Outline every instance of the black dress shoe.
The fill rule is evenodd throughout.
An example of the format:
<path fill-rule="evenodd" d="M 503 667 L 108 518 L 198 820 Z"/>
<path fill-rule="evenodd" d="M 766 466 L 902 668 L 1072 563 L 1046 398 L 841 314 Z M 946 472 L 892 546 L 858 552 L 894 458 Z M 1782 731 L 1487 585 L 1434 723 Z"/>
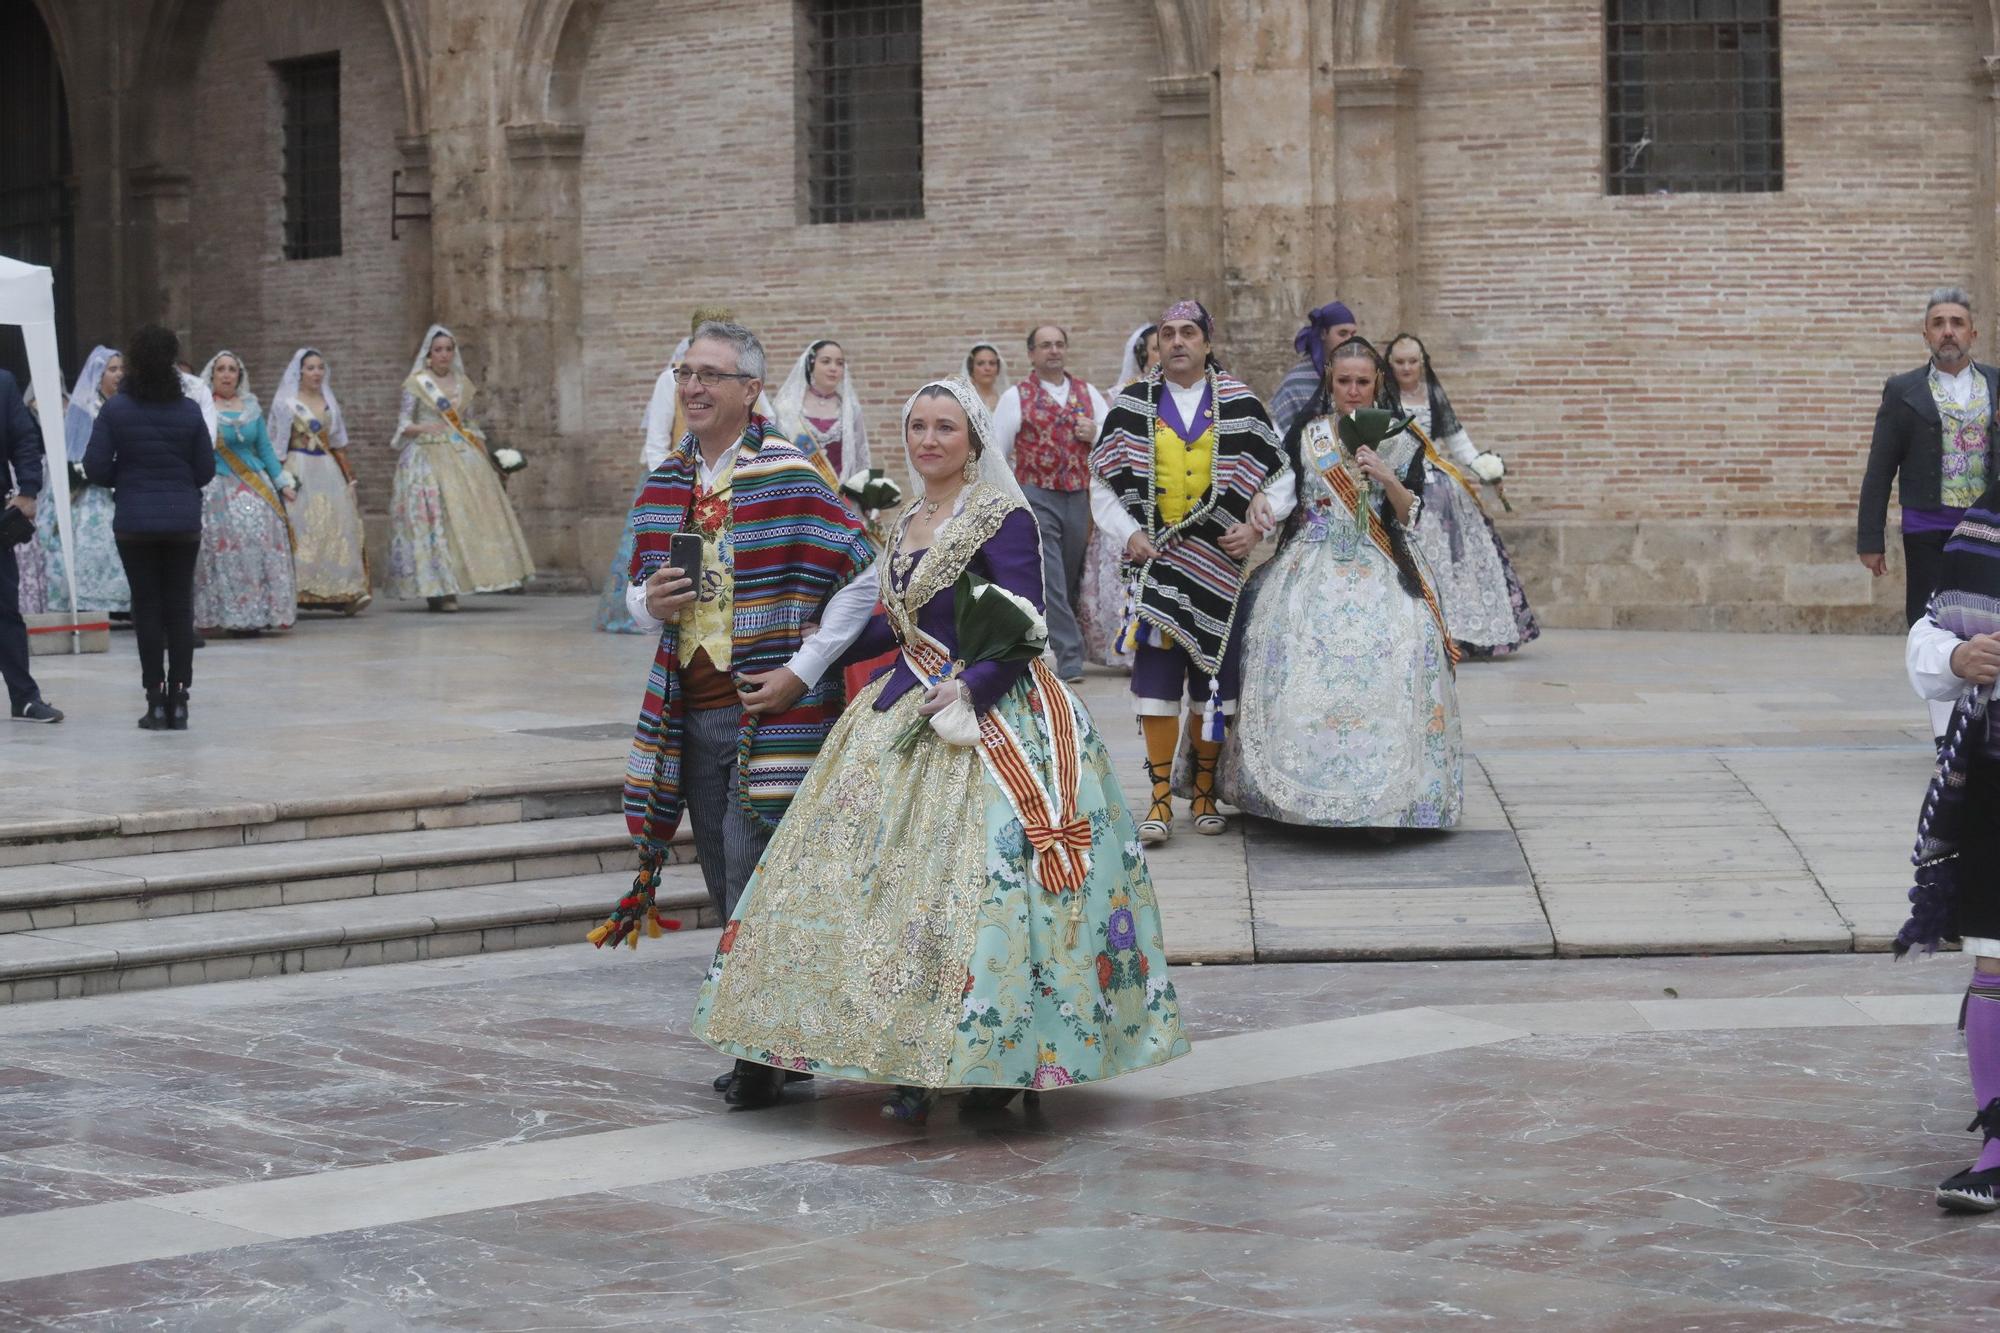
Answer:
<path fill-rule="evenodd" d="M 774 1105 L 780 1100 L 783 1084 L 782 1071 L 770 1066 L 739 1060 L 729 1088 L 725 1095 L 725 1102 L 735 1109 L 761 1109 Z"/>
<path fill-rule="evenodd" d="M 736 1070 L 732 1069 L 716 1077 L 712 1082 L 713 1089 L 718 1092 L 726 1092 L 736 1075 Z M 813 1080 L 814 1076 L 811 1072 L 796 1070 L 786 1070 L 784 1081 L 788 1083 Z"/>

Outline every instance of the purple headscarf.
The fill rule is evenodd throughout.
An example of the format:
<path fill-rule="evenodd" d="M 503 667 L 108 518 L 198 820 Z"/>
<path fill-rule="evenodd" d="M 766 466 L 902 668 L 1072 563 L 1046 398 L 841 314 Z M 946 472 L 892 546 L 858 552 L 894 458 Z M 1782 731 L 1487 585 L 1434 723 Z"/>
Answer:
<path fill-rule="evenodd" d="M 1327 329 L 1340 325 L 1352 325 L 1358 323 L 1350 309 L 1342 302 L 1336 300 L 1309 312 L 1307 324 L 1295 335 L 1294 346 L 1299 355 L 1310 358 L 1316 369 L 1323 375 L 1325 371 L 1325 356 L 1324 335 Z"/>
<path fill-rule="evenodd" d="M 1198 300 L 1184 299 L 1171 304 L 1159 319 L 1158 324 L 1183 320 L 1194 322 L 1201 328 L 1205 337 L 1212 342 L 1214 337 L 1212 316 Z"/>

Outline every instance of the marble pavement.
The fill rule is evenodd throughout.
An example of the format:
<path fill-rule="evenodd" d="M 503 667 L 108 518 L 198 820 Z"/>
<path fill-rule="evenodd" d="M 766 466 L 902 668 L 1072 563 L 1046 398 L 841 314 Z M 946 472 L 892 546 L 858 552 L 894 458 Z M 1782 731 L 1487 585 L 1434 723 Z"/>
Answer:
<path fill-rule="evenodd" d="M 0 1329 L 335 1330 L 1162 1328 L 1968 1329 L 2000 1320 L 1994 1223 L 1939 1215 L 1929 1190 L 1973 1151 L 1955 1015 L 1963 964 L 1859 954 L 1895 927 L 1908 834 L 1929 748 L 1890 640 L 1567 632 L 1461 676 L 1471 757 L 1467 828 L 1386 847 L 1251 824 L 1217 840 L 1181 834 L 1157 862 L 1169 929 L 1179 986 L 1196 1052 L 1171 1066 L 999 1114 L 966 1114 L 949 1101 L 918 1131 L 883 1122 L 869 1089 L 830 1081 L 797 1087 L 771 1112 L 728 1113 L 706 1085 L 720 1063 L 685 1027 L 714 932 L 693 931 L 610 957 L 578 945 L 0 1007 Z M 385 607 L 354 623 L 309 621 L 285 639 L 218 642 L 198 658 L 196 732 L 174 739 L 132 729 L 130 652 L 36 664 L 71 723 L 0 730 L 11 818 L 107 815 L 466 783 L 472 775 L 564 778 L 616 764 L 646 645 L 587 633 L 583 599 L 491 598 L 452 621 Z M 1115 748 L 1134 749 L 1113 677 L 1086 688 Z"/>
<path fill-rule="evenodd" d="M 1879 949 L 1900 925 L 1908 843 L 1930 763 L 1923 713 L 1906 690 L 1895 638 L 1553 631 L 1515 659 L 1464 665 L 1459 678 L 1468 747 L 1466 823 L 1451 834 L 1413 834 L 1384 850 L 1353 834 L 1310 834 L 1237 819 L 1223 838 L 1197 838 L 1186 821 L 1155 865 L 1174 958 L 1211 962 Z M 575 597 L 484 597 L 453 618 L 385 604 L 354 621 L 309 618 L 288 635 L 218 641 L 198 655 L 194 731 L 170 738 L 138 732 L 129 637 L 117 635 L 107 656 L 37 659 L 46 692 L 71 714 L 59 728 L 0 727 L 0 765 L 15 796 L 0 813 L 0 839 L 9 821 L 221 809 L 272 801 L 598 775 L 615 785 L 650 648 L 641 639 L 588 633 L 589 600 Z M 1137 739 L 1117 676 L 1094 669 L 1084 689 L 1135 799 L 1140 795 Z"/>
<path fill-rule="evenodd" d="M 715 933 L 705 930 L 618 955 L 542 950 L 0 1009 L 0 1328 L 96 1330 L 1067 1329 L 1426 1329 L 1471 1326 L 1592 1330 L 1975 1329 L 2000 1316 L 1994 1222 L 1939 1215 L 1928 1190 L 1972 1151 L 1954 1017 L 1961 966 L 1847 955 L 1259 965 L 1178 969 L 1195 1054 L 1163 1068 L 1004 1113 L 968 1114 L 947 1101 L 921 1130 L 885 1123 L 868 1088 L 828 1081 L 798 1087 L 773 1111 L 729 1113 L 705 1084 L 720 1062 L 686 1034 L 686 1015 Z"/>

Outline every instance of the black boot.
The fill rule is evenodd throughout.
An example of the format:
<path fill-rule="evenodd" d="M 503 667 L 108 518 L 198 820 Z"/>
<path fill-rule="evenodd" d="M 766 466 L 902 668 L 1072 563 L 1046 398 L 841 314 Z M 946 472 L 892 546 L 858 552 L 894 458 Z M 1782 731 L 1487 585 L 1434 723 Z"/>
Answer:
<path fill-rule="evenodd" d="M 726 1104 L 737 1109 L 761 1109 L 778 1103 L 784 1081 L 781 1070 L 765 1065 L 739 1059 L 734 1072 L 734 1077 L 725 1098 Z"/>
<path fill-rule="evenodd" d="M 140 729 L 151 730 L 168 730 L 169 718 L 167 696 L 163 688 L 155 687 L 147 689 L 147 712 L 140 717 L 137 724 Z"/>
<path fill-rule="evenodd" d="M 167 699 L 168 720 L 167 729 L 177 731 L 184 731 L 188 729 L 188 692 L 186 686 L 175 686 L 170 689 Z"/>

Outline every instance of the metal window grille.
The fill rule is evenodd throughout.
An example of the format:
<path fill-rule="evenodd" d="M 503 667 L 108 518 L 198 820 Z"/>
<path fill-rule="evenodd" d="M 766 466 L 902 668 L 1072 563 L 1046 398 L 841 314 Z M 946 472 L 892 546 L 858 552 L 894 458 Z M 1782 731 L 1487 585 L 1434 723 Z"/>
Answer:
<path fill-rule="evenodd" d="M 802 146 L 807 221 L 817 224 L 916 218 L 923 216 L 921 4 L 918 0 L 807 0 L 803 12 Z"/>
<path fill-rule="evenodd" d="M 1778 0 L 1605 0 L 1606 192 L 1613 195 L 1689 192 L 1765 192 L 1783 189 L 1783 153 Z"/>
<path fill-rule="evenodd" d="M 284 254 L 289 259 L 310 259 L 341 254 L 341 207 L 339 58 L 336 54 L 284 62 L 277 66 L 284 96 Z"/>

